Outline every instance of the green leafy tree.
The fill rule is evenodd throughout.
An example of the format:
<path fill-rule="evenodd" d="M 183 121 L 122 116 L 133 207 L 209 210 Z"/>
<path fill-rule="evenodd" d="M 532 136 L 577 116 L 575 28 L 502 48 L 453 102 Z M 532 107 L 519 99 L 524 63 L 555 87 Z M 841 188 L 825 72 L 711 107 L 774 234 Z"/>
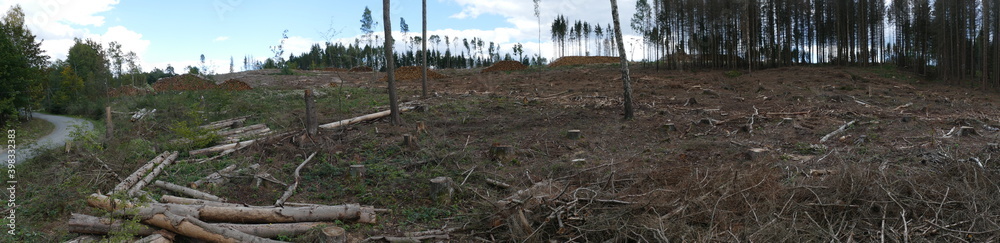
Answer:
<path fill-rule="evenodd" d="M 26 27 L 24 22 L 25 14 L 18 4 L 9 10 L 0 23 L 0 127 L 6 127 L 8 121 L 17 117 L 17 108 L 30 108 L 38 104 L 38 97 L 43 96 L 44 85 L 42 81 L 44 77 L 43 69 L 45 68 L 47 57 L 40 48 L 41 43 L 36 41 L 34 36 Z"/>

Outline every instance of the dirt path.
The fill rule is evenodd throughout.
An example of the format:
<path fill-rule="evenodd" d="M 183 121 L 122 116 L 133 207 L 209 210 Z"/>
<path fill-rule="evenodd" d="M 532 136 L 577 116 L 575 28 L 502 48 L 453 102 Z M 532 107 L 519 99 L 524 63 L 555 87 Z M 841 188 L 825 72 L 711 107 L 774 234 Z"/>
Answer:
<path fill-rule="evenodd" d="M 17 144 L 15 155 L 16 163 L 25 161 L 37 155 L 40 151 L 44 151 L 48 149 L 64 145 L 66 141 L 72 139 L 70 133 L 76 129 L 80 129 L 93 130 L 93 125 L 89 122 L 83 119 L 61 116 L 37 113 L 33 113 L 34 117 L 42 119 L 54 124 L 55 128 L 51 133 L 39 139 L 33 144 Z M 2 157 L 5 162 L 8 158 L 8 149 L 2 150 Z"/>

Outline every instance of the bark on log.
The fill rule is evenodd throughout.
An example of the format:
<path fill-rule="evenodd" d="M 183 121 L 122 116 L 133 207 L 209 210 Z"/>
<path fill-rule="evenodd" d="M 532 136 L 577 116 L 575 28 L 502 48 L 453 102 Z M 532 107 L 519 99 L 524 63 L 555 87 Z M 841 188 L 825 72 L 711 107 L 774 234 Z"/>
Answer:
<path fill-rule="evenodd" d="M 143 108 L 138 111 L 131 117 L 130 121 L 133 122 L 137 121 L 143 118 L 148 115 L 155 113 L 158 110 L 156 109 L 148 110 L 144 108 Z"/>
<path fill-rule="evenodd" d="M 112 110 L 110 106 L 107 106 L 105 110 L 106 112 L 106 141 L 111 141 L 111 139 L 113 139 L 114 128 L 114 124 L 112 118 Z"/>
<path fill-rule="evenodd" d="M 107 218 L 98 217 L 82 214 L 72 213 L 68 223 L 68 229 L 70 233 L 90 234 L 103 235 L 108 234 L 113 231 L 118 231 L 123 229 L 121 221 Z M 143 236 L 147 236 L 153 234 L 156 230 L 145 225 L 140 225 L 135 233 L 136 235 Z"/>
<path fill-rule="evenodd" d="M 263 224 L 240 224 L 220 223 L 212 224 L 221 227 L 236 230 L 248 234 L 260 237 L 269 238 L 275 238 L 282 235 L 289 236 L 301 235 L 313 228 L 328 223 L 320 222 L 301 222 L 297 223 L 285 223 Z"/>
<path fill-rule="evenodd" d="M 236 230 L 209 224 L 191 216 L 185 216 L 177 215 L 167 211 L 144 218 L 144 223 L 172 231 L 182 235 L 211 242 L 256 242 L 263 243 L 282 242 L 250 235 Z"/>
<path fill-rule="evenodd" d="M 127 177 L 110 191 L 109 190 L 108 195 L 118 192 L 122 191 L 127 190 L 132 187 L 149 171 L 153 169 L 155 165 L 161 163 L 166 157 L 170 155 L 170 152 L 164 152 L 158 156 L 148 162 Z"/>
<path fill-rule="evenodd" d="M 221 152 L 227 150 L 238 150 L 249 146 L 253 144 L 257 139 L 242 141 L 237 143 L 225 144 L 212 147 L 195 150 L 189 151 L 189 154 L 193 156 L 195 155 L 213 153 Z"/>
<path fill-rule="evenodd" d="M 164 189 L 189 196 L 194 198 L 213 201 L 217 201 L 221 202 L 225 200 L 214 195 L 186 187 L 167 182 L 157 180 L 154 184 L 155 185 Z"/>
<path fill-rule="evenodd" d="M 143 188 L 147 185 L 157 176 L 162 172 L 165 167 L 170 165 L 178 156 L 179 152 L 175 151 L 169 156 L 160 163 L 141 180 L 136 183 L 132 188 L 128 190 L 128 195 L 135 197 Z"/>
<path fill-rule="evenodd" d="M 385 111 L 379 112 L 357 117 L 343 120 L 331 123 L 320 125 L 319 128 L 328 129 L 332 129 L 340 127 L 365 121 L 372 120 L 384 117 L 389 116 L 392 111 Z M 400 112 L 410 111 L 415 108 L 411 106 L 407 106 L 405 107 L 400 107 Z"/>
<path fill-rule="evenodd" d="M 129 210 L 117 210 L 115 214 L 124 215 L 136 215 L 147 217 L 165 212 L 170 212 L 177 215 L 192 216 L 204 221 L 213 222 L 242 223 L 279 223 L 312 222 L 343 220 L 354 220 L 361 223 L 368 223 L 372 224 L 376 222 L 375 209 L 371 207 L 365 207 L 355 204 L 328 206 L 296 207 L 224 207 L 201 205 L 164 204 L 152 203 L 146 206 L 134 207 Z"/>
<path fill-rule="evenodd" d="M 826 141 L 835 135 L 845 131 L 847 127 L 848 127 L 854 124 L 857 121 L 851 121 L 843 125 L 836 130 L 826 135 L 819 140 L 821 144 L 822 143 Z"/>
<path fill-rule="evenodd" d="M 307 157 L 295 170 L 293 175 L 295 180 L 293 184 L 289 186 L 280 198 L 275 202 L 274 206 L 282 206 L 285 201 L 293 194 L 297 187 L 299 183 L 300 179 L 300 172 L 303 167 L 317 154 L 314 152 Z"/>
<path fill-rule="evenodd" d="M 196 205 L 203 205 L 225 207 L 241 207 L 246 206 L 242 204 L 228 203 L 213 201 L 199 199 L 180 197 L 169 195 L 163 195 L 160 199 L 161 202 L 171 204 Z"/>

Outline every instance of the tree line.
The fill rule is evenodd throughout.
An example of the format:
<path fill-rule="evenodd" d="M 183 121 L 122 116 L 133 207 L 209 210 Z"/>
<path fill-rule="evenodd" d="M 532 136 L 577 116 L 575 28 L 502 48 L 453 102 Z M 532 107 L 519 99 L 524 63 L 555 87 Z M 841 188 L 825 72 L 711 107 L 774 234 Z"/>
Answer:
<path fill-rule="evenodd" d="M 647 60 L 665 64 L 667 68 L 684 69 L 706 68 L 755 69 L 802 64 L 866 65 L 893 64 L 900 68 L 958 83 L 979 84 L 996 88 L 1000 85 L 1000 49 L 997 44 L 1000 33 L 1000 3 L 984 0 L 961 1 L 899 0 L 790 0 L 640 0 L 636 4 L 636 11 L 631 20 L 631 27 L 643 37 Z M 566 22 L 557 18 L 553 24 L 553 33 L 562 32 L 564 27 L 556 28 L 557 23 Z"/>

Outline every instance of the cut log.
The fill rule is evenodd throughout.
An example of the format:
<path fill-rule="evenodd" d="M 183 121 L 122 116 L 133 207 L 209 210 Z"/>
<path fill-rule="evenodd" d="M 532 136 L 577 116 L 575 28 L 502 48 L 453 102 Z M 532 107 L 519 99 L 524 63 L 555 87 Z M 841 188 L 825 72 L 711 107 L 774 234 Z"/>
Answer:
<path fill-rule="evenodd" d="M 280 198 L 275 202 L 274 206 L 282 206 L 285 201 L 292 196 L 298 185 L 300 180 L 300 172 L 303 167 L 317 154 L 314 152 L 308 156 L 296 169 L 293 174 L 295 180 L 293 184 L 289 186 Z"/>
<path fill-rule="evenodd" d="M 140 191 L 147 185 L 157 176 L 162 172 L 165 167 L 170 165 L 178 156 L 179 152 L 175 151 L 169 156 L 160 163 L 141 180 L 136 183 L 132 188 L 128 190 L 128 195 L 135 197 L 138 193 Z"/>
<path fill-rule="evenodd" d="M 200 129 L 211 130 L 216 130 L 227 127 L 231 127 L 235 124 L 242 124 L 246 119 L 250 117 L 248 114 L 247 116 L 243 116 L 222 120 L 210 123 L 205 125 L 199 126 Z"/>
<path fill-rule="evenodd" d="M 336 226 L 330 226 L 323 229 L 321 238 L 319 240 L 320 243 L 347 243 L 347 236 L 346 232 L 343 228 Z"/>
<path fill-rule="evenodd" d="M 170 152 L 164 152 L 158 156 L 153 159 L 149 161 L 130 175 L 108 192 L 108 195 L 118 192 L 127 190 L 135 185 L 144 175 L 155 167 L 155 165 L 161 163 L 166 157 L 170 155 Z"/>
<path fill-rule="evenodd" d="M 978 134 L 973 127 L 967 126 L 961 126 L 958 131 L 958 136 L 969 136 L 978 135 Z"/>
<path fill-rule="evenodd" d="M 568 131 L 567 132 L 567 138 L 570 139 L 575 140 L 580 138 L 581 136 L 581 131 L 579 130 L 570 130 Z"/>
<path fill-rule="evenodd" d="M 328 129 L 334 129 L 339 127 L 357 123 L 389 116 L 392 111 L 384 111 L 370 114 L 343 120 L 331 123 L 324 124 L 319 126 L 319 128 Z M 402 112 L 409 111 L 415 108 L 411 106 L 399 107 L 401 113 Z"/>
<path fill-rule="evenodd" d="M 222 207 L 203 205 L 190 205 L 170 204 L 150 203 L 148 206 L 134 207 L 128 210 L 119 210 L 114 212 L 119 215 L 137 215 L 145 217 L 164 212 L 169 212 L 179 215 L 190 215 L 204 221 L 213 222 L 242 223 L 279 223 L 312 222 L 343 220 L 352 220 L 362 223 L 374 224 L 376 220 L 375 209 L 371 207 L 365 207 L 355 204 L 328 206 L 290 207 Z"/>
<path fill-rule="evenodd" d="M 665 131 L 670 132 L 678 131 L 677 130 L 677 128 L 675 124 L 673 123 L 668 123 L 663 125 Z"/>
<path fill-rule="evenodd" d="M 509 189 L 511 186 L 508 184 L 497 180 L 486 178 L 485 181 L 489 184 L 498 187 L 506 189 Z"/>
<path fill-rule="evenodd" d="M 89 195 L 86 200 L 88 205 L 95 208 L 103 209 L 107 211 L 112 211 L 134 207 L 134 204 L 128 201 L 117 199 L 111 200 L 111 198 L 107 196 L 94 193 Z"/>
<path fill-rule="evenodd" d="M 820 139 L 820 143 L 824 142 L 828 140 L 837 134 L 844 132 L 846 128 L 854 124 L 857 121 L 851 121 L 843 125 L 836 130 L 826 135 Z"/>
<path fill-rule="evenodd" d="M 117 220 L 92 216 L 83 214 L 72 213 L 68 223 L 68 230 L 72 233 L 86 234 L 105 235 L 113 231 L 120 231 L 124 229 L 122 225 L 121 220 Z M 140 236 L 147 236 L 153 234 L 156 230 L 145 225 L 139 225 L 135 230 L 134 234 Z"/>
<path fill-rule="evenodd" d="M 450 177 L 437 177 L 430 180 L 430 196 L 433 201 L 441 205 L 448 205 L 452 200 L 455 191 L 454 187 L 454 183 Z"/>
<path fill-rule="evenodd" d="M 180 193 L 194 198 L 213 201 L 217 201 L 221 202 L 225 200 L 214 195 L 186 187 L 167 182 L 157 180 L 153 184 L 161 188 L 178 193 Z"/>
<path fill-rule="evenodd" d="M 195 150 L 189 151 L 189 154 L 193 156 L 196 155 L 202 154 L 215 153 L 224 151 L 232 149 L 233 150 L 238 150 L 249 146 L 253 144 L 257 139 L 243 141 L 229 144 L 225 144 L 212 147 Z"/>
<path fill-rule="evenodd" d="M 379 241 L 387 241 L 391 243 L 407 243 L 422 242 L 432 240 L 448 240 L 450 239 L 449 235 L 425 235 L 423 236 L 403 237 L 383 236 L 379 236 L 367 238 L 362 242 Z"/>
<path fill-rule="evenodd" d="M 168 211 L 144 217 L 144 223 L 172 231 L 179 234 L 190 237 L 211 242 L 257 242 L 261 243 L 282 242 L 259 237 L 251 235 L 231 229 L 209 224 L 191 216 L 181 216 Z"/>
<path fill-rule="evenodd" d="M 267 128 L 268 127 L 264 124 L 254 124 L 256 125 L 247 126 L 226 130 L 219 130 L 214 133 L 218 135 L 224 137 L 248 132 Z"/>

